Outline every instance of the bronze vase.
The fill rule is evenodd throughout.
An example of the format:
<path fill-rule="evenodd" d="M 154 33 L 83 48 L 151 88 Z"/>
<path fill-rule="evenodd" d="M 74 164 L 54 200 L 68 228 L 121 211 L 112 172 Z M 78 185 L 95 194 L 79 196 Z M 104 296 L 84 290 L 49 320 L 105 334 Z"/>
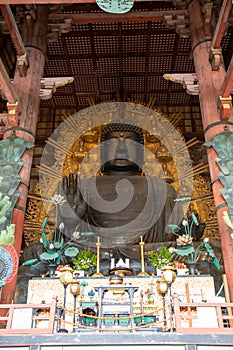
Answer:
<path fill-rule="evenodd" d="M 55 276 L 55 272 L 57 268 L 57 265 L 55 264 L 48 264 L 47 267 L 48 276 L 50 277 L 54 277 Z"/>
<path fill-rule="evenodd" d="M 189 269 L 190 275 L 196 275 L 196 271 L 198 266 L 198 262 L 190 262 L 188 263 L 187 264 L 187 265 Z"/>

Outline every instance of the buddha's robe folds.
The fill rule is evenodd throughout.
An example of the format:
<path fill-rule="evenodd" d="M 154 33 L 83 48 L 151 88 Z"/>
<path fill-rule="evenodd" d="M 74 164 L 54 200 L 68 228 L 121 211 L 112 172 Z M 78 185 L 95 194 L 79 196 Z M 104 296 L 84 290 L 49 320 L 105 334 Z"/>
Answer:
<path fill-rule="evenodd" d="M 157 178 L 134 175 L 106 175 L 82 180 L 80 185 L 81 193 L 85 193 L 84 197 L 87 204 L 85 212 L 83 210 L 79 211 L 79 220 L 72 221 L 72 215 L 65 215 L 61 210 L 61 219 L 65 225 L 66 233 L 70 238 L 72 233 L 79 231 L 82 235 L 78 241 L 81 245 L 90 246 L 95 246 L 96 241 L 98 236 L 103 247 L 110 248 L 134 244 L 138 242 L 141 235 L 146 243 L 163 242 L 173 239 L 172 234 L 167 225 L 170 224 L 178 224 L 181 220 L 183 216 L 183 212 L 179 203 L 175 202 L 176 196 L 176 192 L 172 186 Z M 82 236 L 83 232 L 95 232 L 93 236 Z"/>

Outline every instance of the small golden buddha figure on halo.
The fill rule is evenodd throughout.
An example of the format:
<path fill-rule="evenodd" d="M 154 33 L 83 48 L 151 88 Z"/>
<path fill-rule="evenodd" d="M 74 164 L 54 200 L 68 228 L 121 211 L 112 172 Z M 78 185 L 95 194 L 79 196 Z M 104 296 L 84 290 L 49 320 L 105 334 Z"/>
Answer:
<path fill-rule="evenodd" d="M 172 174 L 168 168 L 167 165 L 167 163 L 163 163 L 162 165 L 162 169 L 161 169 L 159 177 L 164 180 L 168 183 L 170 184 L 174 182 L 174 178 Z"/>

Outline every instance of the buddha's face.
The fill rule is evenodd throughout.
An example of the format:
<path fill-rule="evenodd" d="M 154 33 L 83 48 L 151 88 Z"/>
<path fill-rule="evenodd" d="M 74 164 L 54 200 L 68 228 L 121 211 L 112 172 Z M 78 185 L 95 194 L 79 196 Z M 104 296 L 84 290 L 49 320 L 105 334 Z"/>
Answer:
<path fill-rule="evenodd" d="M 118 132 L 113 132 L 109 133 L 104 144 L 104 159 L 106 162 L 103 168 L 110 170 L 114 170 L 125 171 L 138 168 L 139 154 L 139 147 L 141 146 L 138 141 L 137 135 L 133 132 L 125 131 Z"/>

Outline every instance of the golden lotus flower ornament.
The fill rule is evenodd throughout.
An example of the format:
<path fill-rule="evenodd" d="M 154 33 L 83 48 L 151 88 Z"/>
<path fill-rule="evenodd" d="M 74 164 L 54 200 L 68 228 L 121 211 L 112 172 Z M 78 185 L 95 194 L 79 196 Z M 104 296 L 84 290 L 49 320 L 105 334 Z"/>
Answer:
<path fill-rule="evenodd" d="M 179 239 L 178 237 L 176 242 L 178 246 L 184 246 L 192 244 L 193 238 L 194 237 L 192 237 L 187 234 L 183 234 L 182 236 L 179 236 Z"/>

